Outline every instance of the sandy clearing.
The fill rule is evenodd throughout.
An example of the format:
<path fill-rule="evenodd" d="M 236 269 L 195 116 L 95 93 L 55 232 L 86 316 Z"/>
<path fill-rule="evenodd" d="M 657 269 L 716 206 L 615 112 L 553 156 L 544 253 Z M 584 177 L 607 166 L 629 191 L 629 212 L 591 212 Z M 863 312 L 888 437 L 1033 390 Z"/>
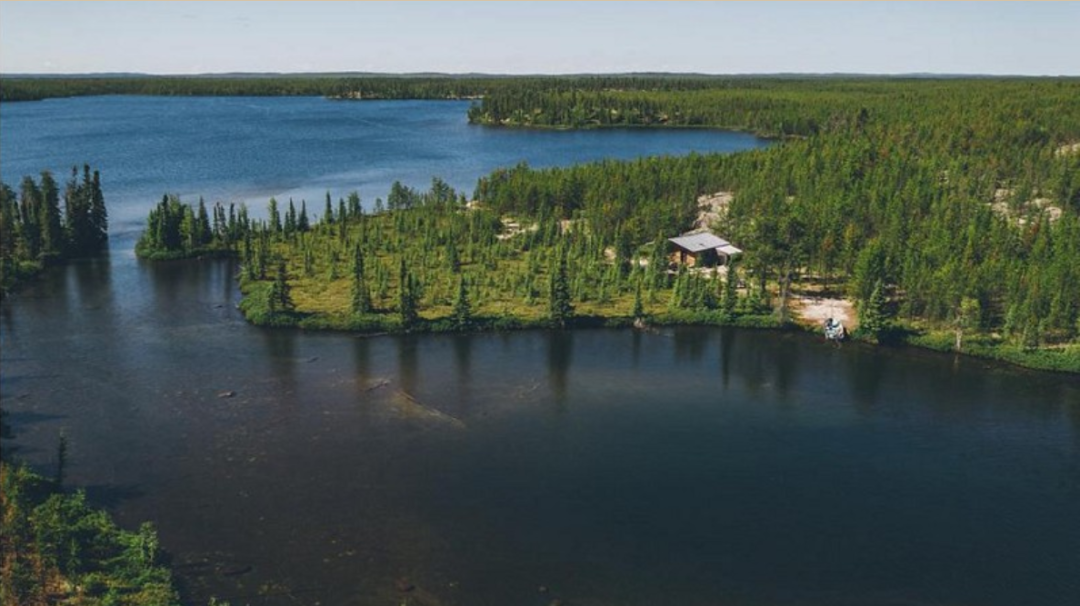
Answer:
<path fill-rule="evenodd" d="M 799 323 L 806 325 L 821 326 L 829 318 L 834 318 L 840 320 L 850 333 L 857 328 L 857 314 L 853 303 L 850 299 L 833 298 L 804 295 L 792 295 L 791 299 L 793 315 Z"/>

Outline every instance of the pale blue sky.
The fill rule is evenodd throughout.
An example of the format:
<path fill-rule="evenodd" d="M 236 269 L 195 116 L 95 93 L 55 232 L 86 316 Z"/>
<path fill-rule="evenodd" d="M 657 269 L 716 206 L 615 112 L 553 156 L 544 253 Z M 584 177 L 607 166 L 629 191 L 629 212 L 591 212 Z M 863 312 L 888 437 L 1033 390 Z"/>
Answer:
<path fill-rule="evenodd" d="M 143 72 L 160 74 L 247 71 L 295 72 L 314 71 L 553 73 L 651 71 L 723 73 L 910 73 L 915 72 L 1047 75 L 1080 75 L 1080 3 L 980 2 L 431 2 L 18 2 L 0 1 L 0 73 Z"/>

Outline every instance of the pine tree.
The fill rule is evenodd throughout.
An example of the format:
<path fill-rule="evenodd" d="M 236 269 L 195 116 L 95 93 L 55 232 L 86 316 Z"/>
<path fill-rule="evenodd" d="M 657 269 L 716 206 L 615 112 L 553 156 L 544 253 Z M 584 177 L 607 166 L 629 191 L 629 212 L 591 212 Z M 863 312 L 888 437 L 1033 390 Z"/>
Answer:
<path fill-rule="evenodd" d="M 879 279 L 875 284 L 868 299 L 864 300 L 859 307 L 859 330 L 873 340 L 878 341 L 888 326 L 888 319 L 885 296 L 882 283 Z"/>
<path fill-rule="evenodd" d="M 642 297 L 642 288 L 640 280 L 636 285 L 635 296 L 632 311 L 632 317 L 636 320 L 643 319 L 645 314 L 644 311 Z"/>
<path fill-rule="evenodd" d="M 288 278 L 286 261 L 282 258 L 278 264 L 276 276 L 270 290 L 269 299 L 269 308 L 272 313 L 288 313 L 294 311 L 295 306 L 291 296 L 291 288 L 288 282 Z"/>
<path fill-rule="evenodd" d="M 326 225 L 333 225 L 335 221 L 331 195 L 327 190 L 325 200 L 325 205 L 323 221 Z"/>
<path fill-rule="evenodd" d="M 99 171 L 94 170 L 91 182 L 89 216 L 93 243 L 96 249 L 104 248 L 108 241 L 108 214 L 102 190 Z"/>
<path fill-rule="evenodd" d="M 567 254 L 564 248 L 559 250 L 556 266 L 551 275 L 549 293 L 549 315 L 552 325 L 559 328 L 564 328 L 573 315 L 574 309 L 571 300 L 570 286 L 567 274 Z"/>
<path fill-rule="evenodd" d="M 472 314 L 465 279 L 463 275 L 459 282 L 459 287 L 453 310 L 453 325 L 458 330 L 467 330 L 471 327 L 472 321 Z"/>
<path fill-rule="evenodd" d="M 40 182 L 41 204 L 39 208 L 39 228 L 42 238 L 42 252 L 47 255 L 57 256 L 63 253 L 66 246 L 61 220 L 59 205 L 59 193 L 57 184 L 49 171 L 42 171 Z"/>
<path fill-rule="evenodd" d="M 275 233 L 280 233 L 282 230 L 281 216 L 278 207 L 278 203 L 275 198 L 271 197 L 268 204 L 268 208 L 269 228 Z"/>
<path fill-rule="evenodd" d="M 294 202 L 290 198 L 285 217 L 283 229 L 285 236 L 291 236 L 297 229 L 297 214 Z"/>
<path fill-rule="evenodd" d="M 369 289 L 367 285 L 364 273 L 364 261 L 362 251 L 358 245 L 354 252 L 352 294 L 352 310 L 354 314 L 360 315 L 368 313 L 372 311 L 372 303 Z"/>
<path fill-rule="evenodd" d="M 196 246 L 201 247 L 209 245 L 213 237 L 208 213 L 203 198 L 200 197 L 199 202 L 198 211 L 195 223 L 195 236 L 194 238 Z"/>
<path fill-rule="evenodd" d="M 399 306 L 398 306 L 402 327 L 408 330 L 415 326 L 418 320 L 418 316 L 416 296 L 416 285 L 415 280 L 412 275 L 408 272 L 404 258 L 402 258 L 399 270 Z"/>
<path fill-rule="evenodd" d="M 728 265 L 727 275 L 724 284 L 724 288 L 723 297 L 721 303 L 721 308 L 723 312 L 729 319 L 734 316 L 738 300 L 737 288 L 739 280 L 736 263 L 732 260 Z"/>
<path fill-rule="evenodd" d="M 668 280 L 667 267 L 668 267 L 667 248 L 667 241 L 661 233 L 653 243 L 652 251 L 649 262 L 650 287 L 655 290 L 666 288 Z"/>
<path fill-rule="evenodd" d="M 302 200 L 301 208 L 297 222 L 297 229 L 301 232 L 306 232 L 310 230 L 310 223 L 306 209 L 306 201 Z"/>

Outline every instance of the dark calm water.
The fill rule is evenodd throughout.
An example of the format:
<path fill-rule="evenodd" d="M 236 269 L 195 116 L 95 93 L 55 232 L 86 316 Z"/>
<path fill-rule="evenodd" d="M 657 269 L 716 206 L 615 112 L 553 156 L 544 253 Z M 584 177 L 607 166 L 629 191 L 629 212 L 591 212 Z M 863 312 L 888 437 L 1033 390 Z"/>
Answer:
<path fill-rule="evenodd" d="M 547 605 L 557 600 L 566 605 L 1062 605 L 1080 602 L 1080 377 L 1030 372 L 953 356 L 846 345 L 836 350 L 804 335 L 708 329 L 588 331 L 375 338 L 254 329 L 237 314 L 234 269 L 229 262 L 139 263 L 129 252 L 133 234 L 120 230 L 111 257 L 53 271 L 3 304 L 0 394 L 17 436 L 3 447 L 40 466 L 52 463 L 59 430 L 70 436 L 71 479 L 128 526 L 153 519 L 194 604 L 216 595 L 239 605 Z M 102 129 L 95 165 L 101 165 L 114 215 L 140 215 L 165 190 L 244 197 L 295 191 L 359 188 L 369 202 L 400 171 L 421 186 L 434 173 L 461 187 L 495 166 L 526 158 L 537 165 L 600 156 L 722 148 L 725 134 L 692 132 L 524 133 L 475 129 L 464 124 L 462 103 L 338 104 L 313 100 L 119 99 L 74 100 L 0 107 L 3 177 L 71 161 L 35 137 L 66 121 L 93 129 L 74 117 L 109 116 L 113 125 L 162 112 L 164 132 Z M 334 138 L 341 120 L 383 133 L 398 159 L 383 165 Z M 267 147 L 272 166 L 240 157 L 234 140 L 198 148 L 199 126 L 235 133 L 252 127 L 247 151 Z M 277 115 L 301 106 L 294 133 L 242 125 L 245 102 Z M 317 159 L 277 148 L 290 145 L 321 154 Z"/>

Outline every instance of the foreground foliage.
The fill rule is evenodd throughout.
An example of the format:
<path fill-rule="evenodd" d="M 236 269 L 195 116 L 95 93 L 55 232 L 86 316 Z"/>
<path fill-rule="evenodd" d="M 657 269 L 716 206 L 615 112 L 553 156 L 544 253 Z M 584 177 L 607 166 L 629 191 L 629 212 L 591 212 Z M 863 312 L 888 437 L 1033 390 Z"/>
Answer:
<path fill-rule="evenodd" d="M 123 531 L 113 523 L 105 512 L 89 507 L 84 492 L 64 493 L 56 482 L 36 474 L 23 465 L 0 462 L 0 514 L 3 532 L 0 541 L 0 606 L 40 606 L 59 603 L 83 606 L 174 606 L 180 603 L 169 571 L 163 564 L 156 534 L 151 525 L 145 523 L 135 532 Z"/>

